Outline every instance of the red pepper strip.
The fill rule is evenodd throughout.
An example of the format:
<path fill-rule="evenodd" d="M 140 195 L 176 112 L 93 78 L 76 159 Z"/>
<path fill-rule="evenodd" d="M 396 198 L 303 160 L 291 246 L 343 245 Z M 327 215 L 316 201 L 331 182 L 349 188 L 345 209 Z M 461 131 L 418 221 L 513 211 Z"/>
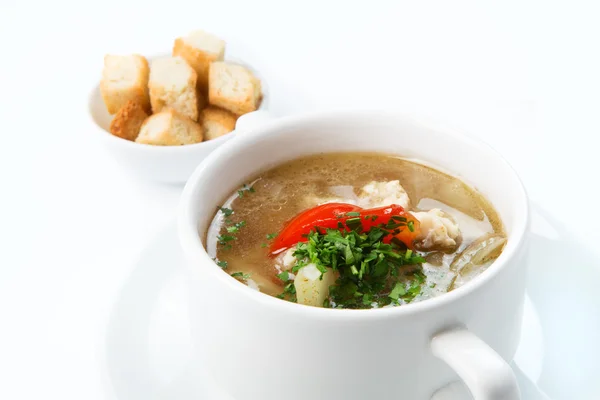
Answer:
<path fill-rule="evenodd" d="M 419 230 L 419 221 L 400 206 L 395 204 L 388 206 L 370 209 L 362 209 L 357 206 L 341 203 L 328 203 L 305 211 L 293 218 L 284 228 L 272 244 L 270 250 L 273 255 L 300 242 L 306 241 L 306 235 L 317 228 L 321 234 L 327 229 L 336 229 L 349 231 L 346 221 L 351 220 L 355 221 L 359 218 L 364 232 L 369 231 L 372 227 L 380 226 L 391 231 L 398 229 L 400 233 L 387 235 L 382 241 L 389 243 L 394 236 L 411 248 Z M 386 225 L 403 224 L 408 223 L 412 221 L 413 231 L 406 226 L 402 226 L 386 228 Z M 391 218 L 394 217 L 406 218 L 406 222 Z"/>
<path fill-rule="evenodd" d="M 336 228 L 338 221 L 342 221 L 337 217 L 349 212 L 361 210 L 361 208 L 352 204 L 342 203 L 327 203 L 304 211 L 299 214 L 288 222 L 272 243 L 270 249 L 272 253 L 275 253 L 292 246 L 301 241 L 306 241 L 305 235 L 316 228 L 314 226 Z"/>

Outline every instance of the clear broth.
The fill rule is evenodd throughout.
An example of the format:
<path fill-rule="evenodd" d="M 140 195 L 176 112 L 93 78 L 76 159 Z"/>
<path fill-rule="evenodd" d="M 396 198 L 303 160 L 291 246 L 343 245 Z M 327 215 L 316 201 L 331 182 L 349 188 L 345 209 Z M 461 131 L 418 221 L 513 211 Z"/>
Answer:
<path fill-rule="evenodd" d="M 211 256 L 227 264 L 226 273 L 242 272 L 251 276 L 248 284 L 264 293 L 274 296 L 281 294 L 284 284 L 275 276 L 279 273 L 274 258 L 268 253 L 269 235 L 279 232 L 289 220 L 303 210 L 316 206 L 319 198 L 339 197 L 340 193 L 358 192 L 366 184 L 372 181 L 385 181 L 398 180 L 410 197 L 413 212 L 439 208 L 453 216 L 458 223 L 462 234 L 460 246 L 450 254 L 437 251 L 423 254 L 427 261 L 422 267 L 427 279 L 420 294 L 411 301 L 420 301 L 449 291 L 463 284 L 483 271 L 491 262 L 472 268 L 463 276 L 450 268 L 452 263 L 473 241 L 491 234 L 504 235 L 504 230 L 499 215 L 492 206 L 480 193 L 457 178 L 416 162 L 389 155 L 366 153 L 336 153 L 318 155 L 296 159 L 259 174 L 244 187 L 224 201 L 224 206 L 234 210 L 227 225 L 245 222 L 228 247 L 218 244 L 217 236 L 228 234 L 222 213 L 218 211 L 206 235 L 207 250 Z"/>

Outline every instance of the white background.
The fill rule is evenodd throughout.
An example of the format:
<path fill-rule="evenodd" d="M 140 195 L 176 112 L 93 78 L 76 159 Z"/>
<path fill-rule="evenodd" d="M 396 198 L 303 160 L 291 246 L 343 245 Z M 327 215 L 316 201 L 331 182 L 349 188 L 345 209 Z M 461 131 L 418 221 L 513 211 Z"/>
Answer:
<path fill-rule="evenodd" d="M 174 217 L 180 189 L 136 181 L 126 175 L 97 142 L 86 114 L 86 94 L 98 80 L 104 53 L 144 53 L 169 52 L 174 38 L 198 27 L 218 33 L 244 50 L 245 57 L 270 82 L 272 112 L 282 115 L 318 109 L 380 107 L 420 112 L 450 123 L 488 141 L 508 158 L 520 173 L 534 203 L 542 205 L 568 226 L 595 254 L 600 216 L 595 210 L 598 191 L 600 117 L 600 16 L 593 1 L 404 1 L 176 1 L 39 3 L 0 1 L 0 132 L 0 399 L 104 399 L 96 356 L 99 336 L 111 304 L 148 239 Z"/>

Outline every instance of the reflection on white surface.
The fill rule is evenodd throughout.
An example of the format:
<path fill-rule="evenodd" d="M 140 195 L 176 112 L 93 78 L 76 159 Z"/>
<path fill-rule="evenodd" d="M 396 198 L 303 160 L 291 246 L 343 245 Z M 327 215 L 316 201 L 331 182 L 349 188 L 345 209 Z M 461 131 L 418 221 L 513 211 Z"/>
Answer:
<path fill-rule="evenodd" d="M 150 318 L 148 346 L 149 354 L 149 363 L 153 378 L 163 385 L 168 384 L 185 372 L 191 345 L 191 341 L 189 321 L 187 317 L 188 313 L 187 288 L 182 274 L 171 276 L 157 298 Z"/>
<path fill-rule="evenodd" d="M 531 239 L 531 261 L 520 346 L 515 357 L 513 368 L 520 384 L 524 400 L 600 399 L 600 381 L 594 377 L 600 366 L 600 342 L 596 339 L 600 328 L 600 298 L 597 294 L 600 272 L 598 258 L 570 236 L 569 232 L 541 209 L 535 207 Z M 191 344 L 187 314 L 187 292 L 182 269 L 183 262 L 174 225 L 170 226 L 148 245 L 116 303 L 108 325 L 104 353 L 105 360 L 104 369 L 116 400 L 189 399 L 208 398 L 212 400 L 229 400 L 208 382 L 199 365 L 191 364 Z M 459 400 L 471 398 L 460 383 L 451 385 L 436 393 L 434 400 Z"/>
<path fill-rule="evenodd" d="M 534 305 L 528 295 L 526 295 L 523 314 L 523 322 L 519 346 L 515 355 L 514 361 L 528 378 L 536 382 L 541 374 L 543 363 L 544 340 L 541 323 Z"/>
<path fill-rule="evenodd" d="M 600 297 L 598 293 L 600 278 L 600 260 L 592 250 L 586 247 L 574 231 L 575 226 L 566 226 L 558 222 L 554 216 L 537 206 L 534 211 L 558 233 L 558 237 L 549 237 L 533 234 L 531 238 L 530 266 L 528 284 L 528 293 L 538 312 L 545 342 L 543 367 L 537 384 L 553 399 L 600 399 L 600 381 L 597 377 L 597 372 L 600 368 L 600 342 L 597 337 L 600 330 Z"/>

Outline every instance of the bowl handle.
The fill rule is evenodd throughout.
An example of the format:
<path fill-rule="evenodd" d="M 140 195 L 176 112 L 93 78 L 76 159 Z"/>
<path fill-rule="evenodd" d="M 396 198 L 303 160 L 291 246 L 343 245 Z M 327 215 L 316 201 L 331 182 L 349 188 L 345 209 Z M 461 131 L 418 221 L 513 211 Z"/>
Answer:
<path fill-rule="evenodd" d="M 275 118 L 271 114 L 264 110 L 260 110 L 245 114 L 239 117 L 236 123 L 235 130 L 236 134 L 240 134 L 245 135 L 248 133 L 250 133 L 267 122 Z"/>
<path fill-rule="evenodd" d="M 473 333 L 462 327 L 437 334 L 432 340 L 431 346 L 434 355 L 447 363 L 460 377 L 469 389 L 475 400 L 517 400 L 521 398 L 516 378 L 512 370 L 505 360 L 488 345 Z"/>

